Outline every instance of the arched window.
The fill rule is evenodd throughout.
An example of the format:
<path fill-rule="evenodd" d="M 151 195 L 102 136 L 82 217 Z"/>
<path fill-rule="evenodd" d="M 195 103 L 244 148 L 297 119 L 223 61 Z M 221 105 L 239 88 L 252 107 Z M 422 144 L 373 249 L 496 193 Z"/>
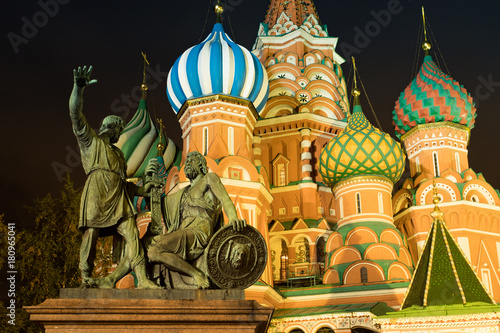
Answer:
<path fill-rule="evenodd" d="M 367 283 L 368 281 L 368 275 L 367 268 L 363 266 L 363 267 L 360 268 L 360 273 L 361 283 Z"/>
<path fill-rule="evenodd" d="M 438 156 L 437 152 L 433 152 L 433 156 L 434 170 L 434 175 L 435 177 L 439 177 L 440 176 L 439 165 Z"/>
<path fill-rule="evenodd" d="M 317 333 L 334 333 L 334 330 L 329 327 L 323 327 L 319 328 L 316 332 Z"/>
<path fill-rule="evenodd" d="M 361 214 L 361 200 L 360 193 L 356 193 L 356 210 L 358 214 Z"/>
<path fill-rule="evenodd" d="M 229 127 L 228 130 L 228 154 L 230 155 L 234 155 L 234 129 L 233 127 Z"/>
<path fill-rule="evenodd" d="M 203 130 L 203 137 L 202 148 L 203 154 L 205 157 L 208 153 L 208 127 L 204 127 Z"/>
<path fill-rule="evenodd" d="M 419 160 L 419 157 L 416 157 L 415 162 L 415 171 L 416 173 L 420 173 L 421 172 L 421 168 Z"/>
<path fill-rule="evenodd" d="M 318 264 L 324 263 L 325 257 L 326 242 L 324 238 L 322 237 L 320 237 L 317 241 L 316 245 L 317 259 L 317 263 L 320 263 Z M 321 266 L 319 267 L 322 269 L 323 269 Z"/>
<path fill-rule="evenodd" d="M 280 266 L 280 280 L 286 280 L 287 278 L 288 264 L 288 248 L 285 241 L 281 239 L 281 247 Z"/>
<path fill-rule="evenodd" d="M 479 202 L 479 200 L 477 196 L 478 195 L 472 195 L 471 197 L 471 201 L 474 202 Z"/>
<path fill-rule="evenodd" d="M 383 202 L 383 198 L 382 193 L 379 192 L 378 195 L 378 201 L 379 213 L 383 214 L 384 213 Z"/>
<path fill-rule="evenodd" d="M 455 158 L 456 166 L 456 170 L 459 174 L 461 171 L 460 162 L 460 158 L 458 152 L 455 152 Z"/>
<path fill-rule="evenodd" d="M 285 165 L 283 164 L 279 164 L 277 165 L 278 173 L 278 186 L 285 186 L 286 184 L 286 174 Z"/>

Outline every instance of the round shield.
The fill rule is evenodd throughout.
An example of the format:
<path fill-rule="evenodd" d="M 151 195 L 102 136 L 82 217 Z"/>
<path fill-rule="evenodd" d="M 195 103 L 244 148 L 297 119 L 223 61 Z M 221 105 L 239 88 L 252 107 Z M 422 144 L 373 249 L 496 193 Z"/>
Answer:
<path fill-rule="evenodd" d="M 219 230 L 212 238 L 208 245 L 208 251 L 205 252 L 208 271 L 208 275 L 217 286 L 223 289 L 243 289 L 248 287 L 257 281 L 264 271 L 267 261 L 267 247 L 263 237 L 258 230 L 253 227 L 248 225 L 240 232 L 234 230 L 232 226 L 228 225 Z"/>

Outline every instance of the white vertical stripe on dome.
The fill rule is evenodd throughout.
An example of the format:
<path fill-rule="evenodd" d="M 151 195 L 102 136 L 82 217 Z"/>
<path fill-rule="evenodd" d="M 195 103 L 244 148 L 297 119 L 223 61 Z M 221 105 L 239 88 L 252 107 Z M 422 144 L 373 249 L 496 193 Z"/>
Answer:
<path fill-rule="evenodd" d="M 222 49 L 222 63 L 223 69 L 222 73 L 223 77 L 223 81 L 222 90 L 223 94 L 230 94 L 233 81 L 234 73 L 234 66 L 232 60 L 230 49 L 228 43 L 224 39 L 221 32 L 220 37 Z"/>
<path fill-rule="evenodd" d="M 171 79 L 172 81 L 172 70 L 171 68 L 168 75 L 167 84 L 167 89 L 170 93 L 169 95 L 172 101 L 175 105 L 175 107 L 178 111 L 180 109 L 182 105 L 179 101 L 172 86 Z"/>
<path fill-rule="evenodd" d="M 241 94 L 240 92 L 241 97 L 246 98 L 250 95 L 253 85 L 255 78 L 255 70 L 252 56 L 250 52 L 245 48 L 240 46 L 241 50 L 242 50 L 245 57 L 246 71 L 245 82 Z"/>
<path fill-rule="evenodd" d="M 268 88 L 269 82 L 267 72 L 264 68 L 263 71 L 263 76 L 264 76 L 262 84 L 260 91 L 255 100 L 253 103 L 256 108 L 258 107 L 266 96 L 266 95 Z"/>
<path fill-rule="evenodd" d="M 210 61 L 211 63 L 210 55 L 211 47 L 216 37 L 215 33 L 212 38 L 208 41 L 205 44 L 200 51 L 198 61 L 198 70 L 200 81 L 201 90 L 203 95 L 206 95 L 212 93 L 212 88 L 210 70 Z"/>
<path fill-rule="evenodd" d="M 190 87 L 187 75 L 187 59 L 190 53 L 195 46 L 193 46 L 183 53 L 179 61 L 178 68 L 178 75 L 180 84 L 186 97 L 186 99 L 193 97 L 193 93 Z"/>
<path fill-rule="evenodd" d="M 127 162 L 127 176 L 131 177 L 135 174 L 143 162 L 157 137 L 156 129 L 152 120 L 150 118 L 150 129 L 148 133 L 142 138 L 135 148 L 132 154 L 129 158 Z"/>

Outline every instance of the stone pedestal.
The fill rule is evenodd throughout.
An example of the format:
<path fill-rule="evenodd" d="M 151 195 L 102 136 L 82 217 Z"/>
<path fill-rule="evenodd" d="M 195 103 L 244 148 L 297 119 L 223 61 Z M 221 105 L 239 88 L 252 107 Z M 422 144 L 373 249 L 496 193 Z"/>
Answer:
<path fill-rule="evenodd" d="M 217 332 L 266 332 L 273 312 L 272 308 L 262 306 L 255 301 L 244 300 L 244 290 L 126 290 L 110 289 L 106 290 L 96 289 L 62 289 L 58 299 L 49 299 L 36 306 L 24 307 L 30 315 L 30 320 L 43 326 L 46 333 L 91 333 L 95 332 L 106 333 L 134 332 L 147 333 L 182 332 L 202 332 L 206 333 Z"/>

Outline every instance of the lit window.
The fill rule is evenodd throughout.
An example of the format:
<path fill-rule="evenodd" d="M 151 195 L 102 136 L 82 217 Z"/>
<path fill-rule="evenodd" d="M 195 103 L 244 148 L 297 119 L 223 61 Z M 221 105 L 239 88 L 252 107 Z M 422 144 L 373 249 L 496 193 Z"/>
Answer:
<path fill-rule="evenodd" d="M 340 219 L 343 219 L 344 217 L 343 201 L 343 198 L 340 198 L 339 201 L 340 215 Z"/>
<path fill-rule="evenodd" d="M 367 283 L 368 281 L 368 275 L 367 268 L 365 267 L 361 267 L 360 271 L 361 283 Z"/>
<path fill-rule="evenodd" d="M 228 151 L 229 155 L 234 155 L 234 131 L 233 127 L 229 127 L 228 130 Z"/>
<path fill-rule="evenodd" d="M 358 214 L 361 214 L 361 202 L 360 193 L 356 193 L 356 209 Z"/>
<path fill-rule="evenodd" d="M 203 139 L 202 148 L 203 154 L 205 157 L 208 153 L 208 129 L 209 128 L 205 127 L 203 129 Z"/>
<path fill-rule="evenodd" d="M 286 184 L 286 174 L 285 165 L 283 164 L 279 164 L 277 165 L 278 173 L 279 177 L 278 186 L 285 186 Z"/>
<path fill-rule="evenodd" d="M 379 209 L 379 213 L 383 214 L 384 213 L 383 204 L 383 198 L 382 193 L 379 192 L 378 195 L 378 201 Z"/>
<path fill-rule="evenodd" d="M 435 177 L 439 177 L 440 175 L 439 167 L 438 156 L 437 152 L 433 152 L 434 171 L 434 175 Z"/>

